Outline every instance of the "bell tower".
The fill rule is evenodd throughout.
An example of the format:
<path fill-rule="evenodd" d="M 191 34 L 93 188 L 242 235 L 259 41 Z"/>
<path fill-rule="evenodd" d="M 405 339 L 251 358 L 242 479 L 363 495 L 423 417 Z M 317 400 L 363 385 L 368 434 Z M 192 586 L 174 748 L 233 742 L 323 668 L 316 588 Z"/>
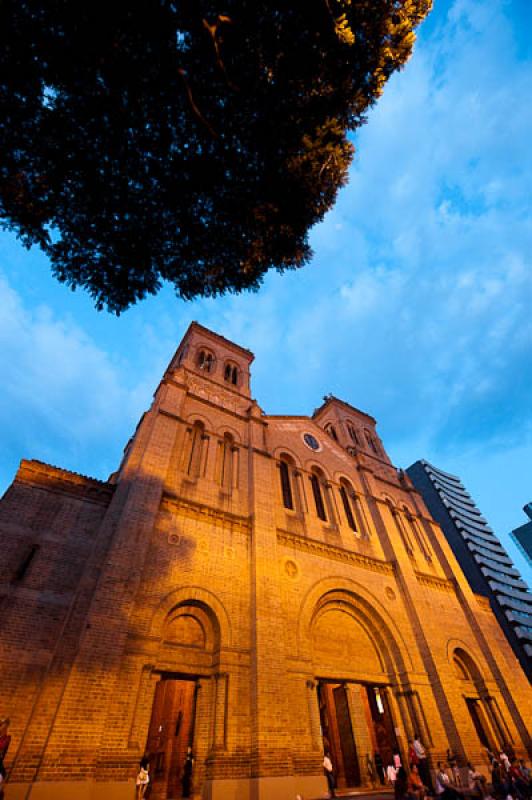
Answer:
<path fill-rule="evenodd" d="M 336 442 L 354 456 L 361 455 L 391 465 L 390 460 L 376 431 L 376 420 L 370 415 L 331 395 L 326 395 L 324 399 L 324 403 L 315 411 L 312 418 Z"/>
<path fill-rule="evenodd" d="M 254 354 L 193 321 L 190 325 L 170 364 L 165 377 L 174 376 L 181 370 L 186 372 L 189 378 L 198 377 L 213 390 L 217 385 L 229 391 L 250 398 L 250 366 L 254 358 Z"/>

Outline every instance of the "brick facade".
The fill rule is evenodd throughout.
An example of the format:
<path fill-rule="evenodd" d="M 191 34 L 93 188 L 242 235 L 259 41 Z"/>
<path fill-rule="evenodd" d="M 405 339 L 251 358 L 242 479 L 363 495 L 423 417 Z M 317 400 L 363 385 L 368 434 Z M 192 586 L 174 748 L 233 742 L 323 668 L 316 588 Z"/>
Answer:
<path fill-rule="evenodd" d="M 368 760 L 394 746 L 405 754 L 408 739 L 418 730 L 435 764 L 449 748 L 485 770 L 482 737 L 494 748 L 509 742 L 518 756 L 532 752 L 526 721 L 532 719 L 531 690 L 487 603 L 470 590 L 443 535 L 407 476 L 393 467 L 376 432 L 374 419 L 332 396 L 310 417 L 267 416 L 250 396 L 251 353 L 192 323 L 127 448 L 120 469 L 104 483 L 36 462 L 24 460 L 0 507 L 3 558 L 0 562 L 2 713 L 10 716 L 13 739 L 7 760 L 10 798 L 104 800 L 132 798 L 139 759 L 149 749 L 154 797 L 179 797 L 183 756 L 189 743 L 193 752 L 192 789 L 194 798 L 286 800 L 323 794 L 323 735 L 337 762 L 356 758 L 360 784 L 369 783 Z M 339 777 L 348 784 L 356 774 L 348 763 Z"/>

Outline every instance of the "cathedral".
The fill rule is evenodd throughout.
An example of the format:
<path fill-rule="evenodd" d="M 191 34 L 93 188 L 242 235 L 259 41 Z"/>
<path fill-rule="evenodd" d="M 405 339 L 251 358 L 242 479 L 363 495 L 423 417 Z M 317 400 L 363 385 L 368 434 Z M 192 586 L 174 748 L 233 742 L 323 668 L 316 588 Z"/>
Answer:
<path fill-rule="evenodd" d="M 309 416 L 270 416 L 250 395 L 251 352 L 192 322 L 124 452 L 120 467 L 104 482 L 36 461 L 24 460 L 0 504 L 1 693 L 0 716 L 9 717 L 12 740 L 6 759 L 8 800 L 133 800 L 140 759 L 148 758 L 151 800 L 290 800 L 325 796 L 323 756 L 329 752 L 340 788 L 375 786 L 396 752 L 405 760 L 409 741 L 418 733 L 433 767 L 452 750 L 463 767 L 469 761 L 487 774 L 486 749 L 511 748 L 519 758 L 532 754 L 527 724 L 532 719 L 531 688 L 486 599 L 472 592 L 446 540 L 406 473 L 392 465 L 377 433 L 374 417 L 331 395 Z"/>

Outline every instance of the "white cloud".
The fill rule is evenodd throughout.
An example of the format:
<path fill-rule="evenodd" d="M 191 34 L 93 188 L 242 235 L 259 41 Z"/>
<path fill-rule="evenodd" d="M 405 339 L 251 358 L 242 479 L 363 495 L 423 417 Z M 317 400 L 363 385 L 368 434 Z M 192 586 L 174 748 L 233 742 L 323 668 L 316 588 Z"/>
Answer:
<path fill-rule="evenodd" d="M 0 275 L 0 351 L 2 355 L 2 392 L 0 396 L 0 425 L 3 431 L 3 449 L 10 457 L 6 469 L 13 470 L 21 457 L 51 460 L 68 468 L 81 469 L 80 464 L 89 463 L 94 449 L 102 450 L 96 468 L 111 470 L 133 424 L 137 405 L 135 393 L 123 384 L 119 369 L 110 359 L 71 318 L 56 316 L 48 306 L 42 304 L 30 311 L 4 276 Z"/>

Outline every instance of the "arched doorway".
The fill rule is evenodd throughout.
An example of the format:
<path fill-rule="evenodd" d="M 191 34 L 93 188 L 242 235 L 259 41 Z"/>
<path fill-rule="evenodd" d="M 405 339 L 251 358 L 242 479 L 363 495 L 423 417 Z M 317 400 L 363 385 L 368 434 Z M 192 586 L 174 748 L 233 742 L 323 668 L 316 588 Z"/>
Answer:
<path fill-rule="evenodd" d="M 486 748 L 491 751 L 496 751 L 507 742 L 507 738 L 502 727 L 502 720 L 496 714 L 490 703 L 494 699 L 489 697 L 485 682 L 479 669 L 473 658 L 462 647 L 457 647 L 452 651 L 451 658 L 455 676 L 459 684 L 461 694 L 465 703 L 469 717 L 481 748 Z"/>
<path fill-rule="evenodd" d="M 161 641 L 154 674 L 157 679 L 153 700 L 145 750 L 150 769 L 150 800 L 176 800 L 197 794 L 202 770 L 197 762 L 198 746 L 196 739 L 196 725 L 198 690 L 201 678 L 209 678 L 213 672 L 213 660 L 220 647 L 220 631 L 216 616 L 206 604 L 197 600 L 187 600 L 175 605 L 166 616 L 161 627 Z"/>
<path fill-rule="evenodd" d="M 317 685 L 321 732 L 324 750 L 329 752 L 335 769 L 339 788 L 349 788 L 384 781 L 384 770 L 393 760 L 394 753 L 401 751 L 397 735 L 397 723 L 392 712 L 390 688 L 394 681 L 393 659 L 382 633 L 360 601 L 341 592 L 330 592 L 319 600 L 310 627 L 312 655 Z"/>

